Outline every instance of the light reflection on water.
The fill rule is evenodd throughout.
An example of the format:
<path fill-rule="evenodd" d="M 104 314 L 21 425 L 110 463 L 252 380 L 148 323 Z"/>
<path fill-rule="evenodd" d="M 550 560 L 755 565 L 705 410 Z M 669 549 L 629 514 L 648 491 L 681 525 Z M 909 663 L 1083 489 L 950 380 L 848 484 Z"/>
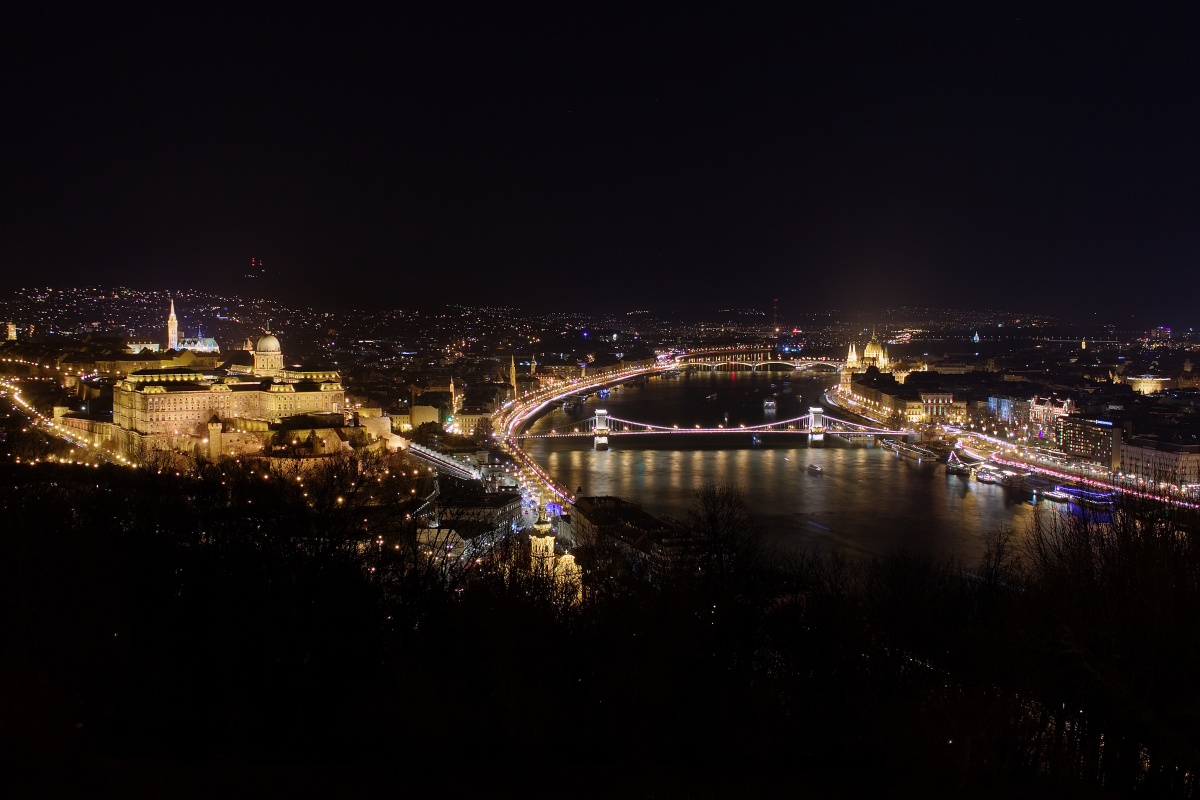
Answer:
<path fill-rule="evenodd" d="M 902 459 L 889 450 L 843 442 L 833 436 L 811 446 L 797 434 L 766 435 L 760 448 L 753 448 L 748 433 L 723 435 L 611 436 L 609 451 L 595 451 L 589 438 L 525 440 L 525 450 L 571 490 L 582 486 L 584 495 L 616 495 L 637 502 L 652 513 L 685 517 L 692 491 L 708 482 L 740 485 L 746 492 L 754 515 L 774 541 L 784 548 L 836 550 L 855 555 L 889 554 L 905 549 L 938 558 L 957 557 L 971 564 L 984 552 L 983 535 L 1006 523 L 1023 531 L 1033 513 L 1028 494 L 947 474 L 942 466 Z M 574 421 L 592 416 L 597 408 L 606 408 L 611 416 L 650 423 L 688 427 L 719 424 L 728 411 L 731 425 L 763 423 L 762 399 L 773 392 L 779 394 L 778 420 L 803 415 L 829 381 L 795 380 L 787 391 L 777 373 L 692 373 L 675 380 L 653 379 L 644 388 L 624 387 L 603 400 L 592 396 L 578 412 L 553 411 L 533 424 L 530 433 L 569 429 Z M 820 475 L 807 469 L 811 462 L 824 468 Z"/>

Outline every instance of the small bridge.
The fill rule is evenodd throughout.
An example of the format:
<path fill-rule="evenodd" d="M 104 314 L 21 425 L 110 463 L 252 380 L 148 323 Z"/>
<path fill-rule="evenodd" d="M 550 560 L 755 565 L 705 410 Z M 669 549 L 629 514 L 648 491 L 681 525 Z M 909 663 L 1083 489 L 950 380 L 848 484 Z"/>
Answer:
<path fill-rule="evenodd" d="M 482 480 L 482 474 L 480 470 L 429 448 L 410 442 L 404 450 L 408 455 L 434 467 L 438 472 L 464 480 Z"/>
<path fill-rule="evenodd" d="M 757 425 L 719 426 L 714 428 L 697 425 L 692 427 L 668 426 L 622 419 L 609 416 L 605 410 L 597 410 L 595 416 L 572 424 L 569 431 L 554 430 L 549 433 L 513 435 L 512 439 L 559 438 L 572 437 L 593 437 L 595 449 L 607 449 L 609 436 L 701 434 L 802 434 L 816 437 L 826 433 L 846 437 L 905 437 L 909 432 L 868 426 L 829 416 L 823 407 L 812 407 L 805 416 Z"/>

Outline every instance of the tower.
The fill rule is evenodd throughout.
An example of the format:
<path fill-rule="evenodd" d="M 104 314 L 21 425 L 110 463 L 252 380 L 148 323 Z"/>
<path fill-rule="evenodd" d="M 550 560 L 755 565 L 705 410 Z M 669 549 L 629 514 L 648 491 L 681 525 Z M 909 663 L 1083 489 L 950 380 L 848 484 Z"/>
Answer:
<path fill-rule="evenodd" d="M 594 448 L 597 450 L 608 450 L 608 437 L 609 429 L 606 409 L 597 409 L 595 418 L 594 439 Z"/>
<path fill-rule="evenodd" d="M 512 386 L 514 398 L 517 396 L 517 375 L 515 363 L 515 355 L 511 357 L 510 376 L 510 382 Z"/>
<path fill-rule="evenodd" d="M 167 324 L 168 337 L 167 344 L 167 349 L 174 350 L 178 348 L 178 323 L 172 298 Z"/>
<path fill-rule="evenodd" d="M 546 516 L 546 509 L 541 496 L 539 496 L 538 505 L 538 520 L 533 524 L 534 531 L 531 535 L 531 565 L 534 571 L 551 572 L 554 566 L 555 537 L 551 524 Z"/>

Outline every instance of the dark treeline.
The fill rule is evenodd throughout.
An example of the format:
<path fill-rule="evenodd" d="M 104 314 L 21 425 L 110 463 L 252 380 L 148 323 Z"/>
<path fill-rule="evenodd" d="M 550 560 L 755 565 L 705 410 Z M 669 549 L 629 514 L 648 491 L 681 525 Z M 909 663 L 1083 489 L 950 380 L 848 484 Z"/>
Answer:
<path fill-rule="evenodd" d="M 510 536 L 470 565 L 440 563 L 417 535 L 416 510 L 432 489 L 433 479 L 401 461 L 336 462 L 303 473 L 230 460 L 187 471 L 0 465 L 0 750 L 4 773 L 28 795 L 166 796 L 351 786 L 366 780 L 451 794 L 505 786 L 535 794 L 722 796 L 769 792 L 919 796 L 1191 794 L 1199 761 L 1200 571 L 1196 521 L 1162 507 L 1126 507 L 1108 519 L 1046 515 L 1032 532 L 998 531 L 981 564 L 964 567 L 903 555 L 860 563 L 829 554 L 782 558 L 763 546 L 738 491 L 713 487 L 699 493 L 690 522 L 699 546 L 656 586 L 636 579 L 602 543 L 584 543 L 577 554 L 585 569 L 583 601 L 554 580 L 523 568 L 529 542 Z"/>

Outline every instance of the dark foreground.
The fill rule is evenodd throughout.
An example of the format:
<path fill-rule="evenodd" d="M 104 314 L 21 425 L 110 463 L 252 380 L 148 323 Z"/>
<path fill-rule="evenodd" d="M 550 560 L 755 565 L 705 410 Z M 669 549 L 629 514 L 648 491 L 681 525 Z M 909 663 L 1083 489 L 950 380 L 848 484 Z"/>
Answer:
<path fill-rule="evenodd" d="M 633 576 L 605 552 L 583 552 L 585 599 L 574 604 L 562 586 L 521 568 L 528 551 L 518 537 L 499 544 L 494 556 L 465 569 L 431 565 L 414 542 L 410 513 L 423 481 L 382 462 L 299 479 L 232 462 L 207 466 L 195 475 L 10 463 L 0 467 L 0 768 L 19 796 L 162 797 L 399 793 L 462 795 L 520 792 L 535 796 L 719 797 L 756 795 L 929 797 L 1191 795 L 1200 758 L 1200 558 L 1193 519 L 1165 516 L 1160 508 L 1129 508 L 1109 519 L 1046 519 L 1038 531 L 996 537 L 983 563 L 965 568 L 903 556 L 861 564 L 817 556 L 782 560 L 762 549 L 735 498 L 717 513 L 700 503 L 691 522 L 704 532 L 695 562 L 653 585 Z"/>

